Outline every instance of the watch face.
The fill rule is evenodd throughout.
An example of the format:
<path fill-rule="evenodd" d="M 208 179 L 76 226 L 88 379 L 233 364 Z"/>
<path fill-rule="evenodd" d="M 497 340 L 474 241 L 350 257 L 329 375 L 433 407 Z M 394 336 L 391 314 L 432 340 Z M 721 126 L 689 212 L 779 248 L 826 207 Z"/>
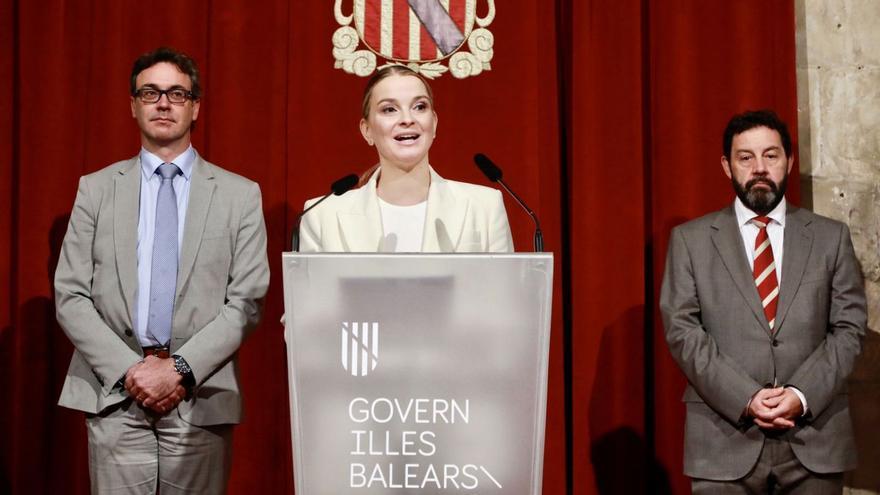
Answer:
<path fill-rule="evenodd" d="M 184 375 L 190 372 L 191 370 L 190 368 L 183 358 L 179 356 L 174 356 L 175 365 L 175 369 L 179 374 Z"/>
<path fill-rule="evenodd" d="M 195 385 L 195 379 L 192 373 L 192 370 L 183 357 L 177 355 L 173 356 L 175 369 L 178 374 L 182 376 L 183 380 L 182 381 L 183 386 L 188 390 Z"/>

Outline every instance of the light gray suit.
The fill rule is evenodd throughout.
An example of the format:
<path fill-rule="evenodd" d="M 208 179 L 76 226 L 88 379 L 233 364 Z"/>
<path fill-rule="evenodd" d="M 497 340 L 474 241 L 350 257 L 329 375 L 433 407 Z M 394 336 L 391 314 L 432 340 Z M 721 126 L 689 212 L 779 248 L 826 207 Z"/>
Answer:
<path fill-rule="evenodd" d="M 784 434 L 799 462 L 810 471 L 818 473 L 842 472 L 856 467 L 856 456 L 845 382 L 860 351 L 866 324 L 866 305 L 862 278 L 846 225 L 788 204 L 783 243 L 784 258 L 774 336 L 770 334 L 749 266 L 734 209 L 730 207 L 676 227 L 671 234 L 660 302 L 667 342 L 672 355 L 689 380 L 683 399 L 687 407 L 684 469 L 687 476 L 713 480 L 733 480 L 745 477 L 756 463 L 765 441 L 765 434 L 750 421 L 741 421 L 750 396 L 769 383 L 794 386 L 804 393 L 810 413 Z"/>
<path fill-rule="evenodd" d="M 201 426 L 240 423 L 242 412 L 238 375 L 237 350 L 248 333 L 258 322 L 269 281 L 265 228 L 258 184 L 217 167 L 197 156 L 194 162 L 179 265 L 170 350 L 187 360 L 197 381 L 193 394 L 172 412 L 189 423 Z M 137 284 L 137 236 L 141 165 L 137 156 L 81 178 L 55 275 L 57 320 L 76 347 L 58 404 L 94 414 L 126 399 L 128 393 L 113 387 L 132 365 L 142 358 L 141 346 L 132 327 Z"/>

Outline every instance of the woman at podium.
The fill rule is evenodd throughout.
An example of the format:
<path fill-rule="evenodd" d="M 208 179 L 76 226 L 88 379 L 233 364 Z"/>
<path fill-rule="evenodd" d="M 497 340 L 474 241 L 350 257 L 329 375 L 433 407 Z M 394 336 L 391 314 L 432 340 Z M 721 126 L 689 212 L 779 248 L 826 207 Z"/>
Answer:
<path fill-rule="evenodd" d="M 513 252 L 512 238 L 500 191 L 487 187 L 444 179 L 429 165 L 429 152 L 435 138 L 438 122 L 431 88 L 422 76 L 405 66 L 395 65 L 380 69 L 368 82 L 364 92 L 360 130 L 365 142 L 376 149 L 380 163 L 365 174 L 362 186 L 339 196 L 332 196 L 302 218 L 300 240 L 302 252 Z M 317 198 L 306 202 L 307 209 Z"/>

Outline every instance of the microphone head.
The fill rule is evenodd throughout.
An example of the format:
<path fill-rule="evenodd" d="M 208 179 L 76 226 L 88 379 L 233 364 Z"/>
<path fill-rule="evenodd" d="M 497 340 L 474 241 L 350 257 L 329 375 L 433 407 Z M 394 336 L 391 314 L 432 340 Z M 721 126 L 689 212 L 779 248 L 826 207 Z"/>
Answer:
<path fill-rule="evenodd" d="M 339 196 L 345 193 L 350 190 L 356 186 L 359 180 L 358 176 L 354 174 L 350 174 L 340 179 L 339 179 L 331 184 L 331 190 L 332 194 Z"/>
<path fill-rule="evenodd" d="M 488 157 L 481 153 L 479 153 L 474 156 L 474 161 L 477 166 L 487 178 L 490 182 L 497 182 L 502 179 L 502 170 L 492 162 Z"/>

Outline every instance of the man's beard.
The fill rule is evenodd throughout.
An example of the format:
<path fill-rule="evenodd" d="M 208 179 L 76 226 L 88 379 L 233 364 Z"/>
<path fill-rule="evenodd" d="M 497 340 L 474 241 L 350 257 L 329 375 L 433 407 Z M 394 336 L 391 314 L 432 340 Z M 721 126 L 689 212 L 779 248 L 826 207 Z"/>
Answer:
<path fill-rule="evenodd" d="M 787 185 L 787 173 L 782 179 L 778 186 L 770 178 L 758 178 L 750 180 L 743 186 L 734 178 L 732 178 L 732 184 L 737 195 L 744 205 L 752 211 L 759 215 L 765 215 L 774 209 L 784 197 L 784 195 Z M 760 188 L 760 189 L 753 187 L 760 183 L 765 184 L 770 190 Z"/>

